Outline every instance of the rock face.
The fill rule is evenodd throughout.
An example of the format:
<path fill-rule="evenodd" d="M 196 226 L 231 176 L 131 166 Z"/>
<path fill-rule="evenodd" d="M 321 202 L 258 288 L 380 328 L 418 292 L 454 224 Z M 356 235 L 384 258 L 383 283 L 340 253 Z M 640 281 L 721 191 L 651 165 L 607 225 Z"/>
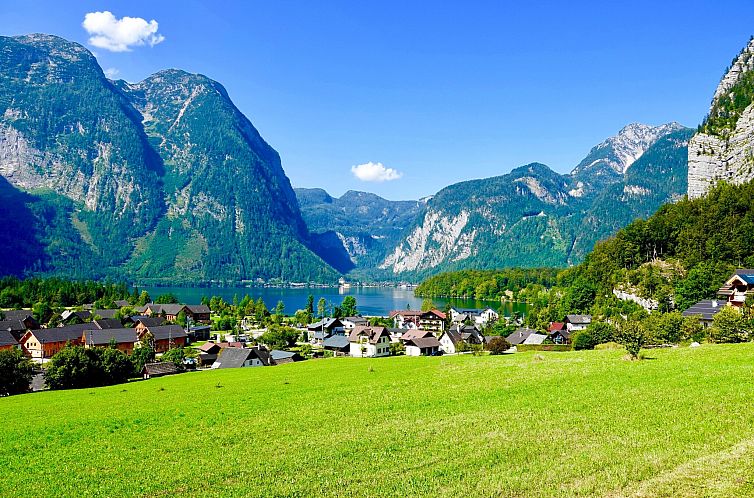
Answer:
<path fill-rule="evenodd" d="M 49 273 L 69 276 L 134 278 L 142 282 L 194 282 L 268 279 L 334 281 L 338 274 L 309 248 L 312 244 L 292 187 L 282 168 L 278 154 L 262 138 L 248 119 L 234 106 L 222 85 L 206 77 L 177 70 L 162 71 L 137 84 L 107 80 L 91 53 L 79 45 L 47 34 L 0 38 L 0 173 L 12 187 L 34 195 L 22 197 L 34 222 L 29 228 L 33 243 L 45 249 L 43 255 L 20 266 L 10 273 Z"/>
<path fill-rule="evenodd" d="M 742 183 L 754 179 L 754 103 L 751 96 L 754 91 L 754 39 L 752 39 L 735 60 L 721 81 L 714 94 L 708 118 L 689 143 L 688 158 L 689 171 L 688 182 L 688 197 L 695 198 L 704 195 L 713 184 L 721 180 L 733 183 Z"/>
<path fill-rule="evenodd" d="M 686 147 L 692 131 L 675 123 L 654 127 L 635 124 L 626 127 L 615 136 L 596 146 L 571 174 L 560 175 L 542 164 L 535 163 L 517 168 L 507 175 L 450 185 L 431 198 L 417 221 L 380 263 L 380 268 L 405 278 L 420 278 L 435 272 L 468 268 L 496 268 L 510 266 L 566 266 L 580 261 L 592 248 L 595 242 L 610 235 L 638 217 L 651 215 L 661 204 L 682 196 L 687 189 Z"/>

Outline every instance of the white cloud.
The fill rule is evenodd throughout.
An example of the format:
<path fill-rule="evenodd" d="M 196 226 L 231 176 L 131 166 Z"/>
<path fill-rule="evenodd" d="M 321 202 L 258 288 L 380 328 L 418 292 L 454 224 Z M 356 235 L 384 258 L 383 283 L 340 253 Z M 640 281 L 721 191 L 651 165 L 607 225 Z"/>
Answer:
<path fill-rule="evenodd" d="M 146 45 L 153 46 L 165 40 L 164 36 L 158 33 L 158 24 L 156 20 L 147 21 L 143 18 L 125 17 L 118 19 L 109 11 L 87 13 L 82 24 L 84 28 L 90 36 L 88 43 L 96 47 L 115 52 L 121 52 L 130 51 L 132 47 Z"/>
<path fill-rule="evenodd" d="M 352 166 L 351 171 L 355 177 L 362 181 L 369 182 L 381 182 L 395 180 L 401 178 L 404 174 L 392 168 L 387 168 L 381 163 L 368 162 L 368 163 Z"/>
<path fill-rule="evenodd" d="M 116 68 L 109 68 L 104 70 L 104 73 L 107 78 L 111 79 L 115 79 L 118 75 L 121 72 Z"/>

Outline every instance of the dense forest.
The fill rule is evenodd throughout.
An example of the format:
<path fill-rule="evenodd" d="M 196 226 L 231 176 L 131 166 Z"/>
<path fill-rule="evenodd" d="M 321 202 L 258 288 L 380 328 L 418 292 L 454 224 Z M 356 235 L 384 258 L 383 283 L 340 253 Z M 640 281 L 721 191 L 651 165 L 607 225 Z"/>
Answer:
<path fill-rule="evenodd" d="M 497 270 L 463 270 L 438 274 L 422 282 L 415 290 L 415 295 L 421 297 L 446 297 L 485 300 L 495 300 L 505 297 L 514 297 L 516 292 L 531 284 L 537 284 L 548 288 L 555 284 L 559 270 L 554 268 L 510 268 Z"/>
<path fill-rule="evenodd" d="M 40 303 L 56 308 L 71 306 L 78 306 L 85 303 L 111 303 L 117 300 L 134 300 L 139 298 L 138 290 L 129 288 L 126 284 L 107 282 L 103 283 L 92 281 L 72 281 L 59 278 L 32 278 L 24 280 L 20 280 L 14 277 L 5 277 L 0 279 L 0 308 L 30 308 Z"/>

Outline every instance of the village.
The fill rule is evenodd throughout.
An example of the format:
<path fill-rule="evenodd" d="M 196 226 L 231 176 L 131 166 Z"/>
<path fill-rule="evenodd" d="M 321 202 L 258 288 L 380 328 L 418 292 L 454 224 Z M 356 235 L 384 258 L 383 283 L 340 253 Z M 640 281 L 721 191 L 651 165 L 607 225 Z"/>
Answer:
<path fill-rule="evenodd" d="M 315 316 L 311 297 L 307 309 L 288 317 L 281 308 L 268 313 L 265 306 L 246 297 L 243 302 L 233 306 L 217 298 L 198 304 L 169 303 L 134 306 L 127 300 L 114 301 L 111 308 L 100 309 L 88 304 L 61 312 L 56 326 L 38 323 L 31 309 L 3 310 L 0 325 L 0 350 L 16 349 L 36 365 L 37 379 L 34 389 L 41 389 L 43 376 L 48 364 L 65 348 L 78 346 L 86 349 L 111 348 L 135 359 L 135 352 L 142 359 L 134 373 L 144 379 L 188 371 L 281 365 L 305 360 L 337 357 L 374 358 L 400 355 L 411 356 L 430 356 L 468 354 L 508 354 L 523 350 L 540 350 L 563 351 L 579 348 L 572 339 L 580 332 L 590 330 L 593 321 L 590 315 L 568 314 L 559 322 L 550 322 L 546 331 L 524 327 L 522 317 L 508 317 L 489 307 L 478 309 L 447 307 L 444 312 L 434 308 L 423 310 L 393 310 L 386 316 L 342 316 L 342 310 L 356 311 L 354 297 L 346 297 L 343 306 L 333 309 L 340 316 L 325 316 L 321 308 L 317 322 L 309 319 Z M 736 271 L 719 290 L 716 299 L 702 300 L 683 312 L 683 316 L 698 321 L 700 329 L 710 327 L 716 314 L 726 308 L 738 310 L 754 293 L 754 270 L 741 269 Z"/>

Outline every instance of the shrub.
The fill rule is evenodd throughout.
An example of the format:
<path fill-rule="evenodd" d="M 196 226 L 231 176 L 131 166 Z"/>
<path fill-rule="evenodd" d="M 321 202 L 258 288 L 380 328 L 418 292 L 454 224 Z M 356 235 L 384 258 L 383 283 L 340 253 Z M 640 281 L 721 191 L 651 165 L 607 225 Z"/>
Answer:
<path fill-rule="evenodd" d="M 391 356 L 395 356 L 405 354 L 405 346 L 400 341 L 398 342 L 391 342 L 389 346 L 390 350 L 390 354 Z"/>
<path fill-rule="evenodd" d="M 639 322 L 633 321 L 629 321 L 622 325 L 620 332 L 620 341 L 624 346 L 629 355 L 634 359 L 638 358 L 639 353 L 646 340 L 646 332 L 643 325 Z"/>
<path fill-rule="evenodd" d="M 596 343 L 590 331 L 588 329 L 576 331 L 573 335 L 571 341 L 574 350 L 583 350 L 594 349 Z"/>
<path fill-rule="evenodd" d="M 509 342 L 504 338 L 499 336 L 495 336 L 489 341 L 486 346 L 489 351 L 491 355 L 498 355 L 503 353 L 508 350 L 511 346 Z"/>
<path fill-rule="evenodd" d="M 720 343 L 731 343 L 744 342 L 749 340 L 751 334 L 746 320 L 742 313 L 730 306 L 724 306 L 713 318 L 713 325 L 709 329 L 709 335 L 711 342 Z"/>
<path fill-rule="evenodd" d="M 587 329 L 591 335 L 595 346 L 598 344 L 607 343 L 615 340 L 616 332 L 616 328 L 611 324 L 603 322 L 594 322 L 589 325 Z"/>
<path fill-rule="evenodd" d="M 45 374 L 45 382 L 52 389 L 68 389 L 96 387 L 125 382 L 134 373 L 133 364 L 123 352 L 113 348 L 96 348 L 88 349 L 81 346 L 69 346 L 64 348 L 53 356 L 48 364 Z"/>
<path fill-rule="evenodd" d="M 17 349 L 0 351 L 0 396 L 18 394 L 28 392 L 33 373 L 33 368 L 31 362 Z"/>

